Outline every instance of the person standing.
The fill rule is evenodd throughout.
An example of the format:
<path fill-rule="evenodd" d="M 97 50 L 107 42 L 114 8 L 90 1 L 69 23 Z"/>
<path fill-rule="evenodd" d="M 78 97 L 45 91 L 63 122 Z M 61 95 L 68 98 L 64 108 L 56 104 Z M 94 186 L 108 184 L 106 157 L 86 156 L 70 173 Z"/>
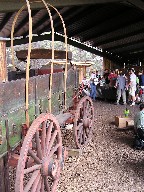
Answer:
<path fill-rule="evenodd" d="M 109 85 L 110 87 L 114 87 L 114 86 L 116 82 L 117 75 L 114 70 L 111 70 L 111 72 L 108 77 L 109 81 L 110 81 Z"/>
<path fill-rule="evenodd" d="M 128 85 L 129 85 L 129 95 L 130 95 L 132 99 L 132 103 L 131 106 L 135 105 L 135 101 L 136 97 L 135 98 L 136 86 L 136 78 L 137 78 L 134 72 L 134 69 L 131 69 L 130 72 L 130 81 Z"/>
<path fill-rule="evenodd" d="M 97 77 L 96 76 L 94 69 L 91 74 L 90 79 L 92 80 Z"/>
<path fill-rule="evenodd" d="M 90 87 L 91 91 L 90 92 L 90 97 L 94 100 L 96 100 L 96 90 L 95 79 L 93 79 L 92 81 L 91 79 Z"/>
<path fill-rule="evenodd" d="M 144 103 L 143 103 L 141 104 L 140 105 L 140 111 L 135 115 L 134 120 L 134 130 L 136 135 L 135 139 L 134 146 L 136 149 L 140 149 L 144 148 Z"/>
<path fill-rule="evenodd" d="M 121 97 L 122 95 L 123 103 L 124 104 L 126 104 L 126 79 L 123 73 L 122 72 L 121 70 L 119 74 L 119 75 L 116 80 L 116 85 L 115 86 L 117 89 L 117 100 L 115 104 L 118 105 Z"/>
<path fill-rule="evenodd" d="M 139 86 L 144 86 L 144 76 L 143 71 L 139 71 L 138 75 L 139 81 Z"/>

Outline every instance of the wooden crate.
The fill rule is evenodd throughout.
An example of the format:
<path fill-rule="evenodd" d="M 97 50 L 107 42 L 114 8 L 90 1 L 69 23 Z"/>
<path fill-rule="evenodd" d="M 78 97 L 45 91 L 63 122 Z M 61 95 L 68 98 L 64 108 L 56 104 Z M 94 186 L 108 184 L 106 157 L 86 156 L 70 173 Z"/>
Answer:
<path fill-rule="evenodd" d="M 128 117 L 115 116 L 115 125 L 119 128 L 129 128 L 127 127 L 128 123 L 128 122 L 133 121 L 133 119 Z"/>

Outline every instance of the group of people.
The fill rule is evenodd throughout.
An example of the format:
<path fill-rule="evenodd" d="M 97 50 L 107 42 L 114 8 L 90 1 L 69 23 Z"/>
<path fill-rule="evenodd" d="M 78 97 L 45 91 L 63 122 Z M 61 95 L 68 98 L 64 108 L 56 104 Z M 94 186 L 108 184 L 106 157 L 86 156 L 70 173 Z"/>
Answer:
<path fill-rule="evenodd" d="M 119 104 L 119 102 L 122 95 L 123 103 L 124 104 L 126 104 L 127 101 L 131 103 L 131 106 L 135 105 L 136 96 L 137 84 L 138 83 L 136 74 L 134 73 L 134 69 L 130 69 L 129 72 L 128 76 L 126 76 L 121 70 L 118 76 L 117 77 L 115 86 L 117 89 L 117 100 L 116 104 Z M 126 97 L 126 93 L 128 90 L 128 100 Z"/>
<path fill-rule="evenodd" d="M 144 74 L 140 70 L 136 75 L 134 70 L 133 68 L 128 70 L 128 73 L 124 73 L 123 71 L 113 70 L 112 69 L 110 73 L 108 70 L 105 70 L 103 76 L 99 76 L 98 71 L 93 71 L 91 74 L 89 79 L 84 78 L 82 82 L 84 86 L 91 90 L 89 95 L 94 101 L 96 98 L 96 87 L 102 80 L 105 84 L 105 86 L 110 86 L 108 87 L 113 88 L 117 89 L 117 99 L 115 104 L 118 105 L 120 101 L 120 100 L 122 96 L 123 104 L 127 104 L 129 101 L 131 106 L 134 106 L 137 98 L 139 97 L 140 90 L 143 90 L 141 93 L 144 95 Z M 144 148 L 144 103 L 142 102 L 141 101 L 140 108 L 140 112 L 138 112 L 135 116 L 134 120 L 135 134 L 136 135 L 134 144 L 137 149 L 141 149 Z"/>
<path fill-rule="evenodd" d="M 129 69 L 128 73 L 126 74 L 122 71 L 114 71 L 112 70 L 108 75 L 106 71 L 106 76 L 109 87 L 115 87 L 117 90 L 117 100 L 115 104 L 118 105 L 120 101 L 121 96 L 124 104 L 130 103 L 131 106 L 135 105 L 135 103 L 139 97 L 140 95 L 140 88 L 142 91 L 144 84 L 144 75 L 140 70 L 136 76 L 135 71 L 132 67 L 132 69 Z"/>
<path fill-rule="evenodd" d="M 134 69 L 132 68 L 126 73 L 124 73 L 124 71 L 115 70 L 111 70 L 110 72 L 106 69 L 104 72 L 103 76 L 99 75 L 98 72 L 99 71 L 92 71 L 90 75 L 90 77 L 88 80 L 85 76 L 82 82 L 84 85 L 84 86 L 90 89 L 90 96 L 94 101 L 96 98 L 96 88 L 98 84 L 104 84 L 110 88 L 115 88 L 117 93 L 117 99 L 115 104 L 118 105 L 120 102 L 121 97 L 124 105 L 125 104 L 130 103 L 131 106 L 135 105 L 136 100 L 139 98 L 139 93 L 141 88 L 141 90 L 143 89 L 144 91 L 144 74 L 140 71 L 136 76 Z M 144 92 L 143 90 L 142 93 Z"/>
<path fill-rule="evenodd" d="M 90 91 L 88 95 L 94 100 L 96 99 L 96 87 L 99 82 L 101 78 L 101 77 L 98 73 L 98 71 L 94 72 L 96 71 L 92 71 L 92 72 L 89 79 L 88 80 L 85 76 L 83 80 L 82 79 L 82 84 L 83 84 L 85 88 L 84 92 L 86 89 L 89 89 Z"/>

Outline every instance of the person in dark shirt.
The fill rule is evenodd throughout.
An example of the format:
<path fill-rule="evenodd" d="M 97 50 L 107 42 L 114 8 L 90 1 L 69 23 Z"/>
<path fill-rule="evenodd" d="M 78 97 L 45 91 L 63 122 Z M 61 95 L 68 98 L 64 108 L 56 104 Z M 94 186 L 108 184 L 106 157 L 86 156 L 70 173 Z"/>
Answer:
<path fill-rule="evenodd" d="M 106 85 L 107 84 L 111 83 L 110 82 L 109 78 L 108 80 L 109 73 L 108 69 L 105 69 L 103 77 L 104 77 Z"/>
<path fill-rule="evenodd" d="M 143 71 L 139 71 L 138 75 L 139 81 L 139 86 L 144 86 L 144 74 L 141 72 Z"/>

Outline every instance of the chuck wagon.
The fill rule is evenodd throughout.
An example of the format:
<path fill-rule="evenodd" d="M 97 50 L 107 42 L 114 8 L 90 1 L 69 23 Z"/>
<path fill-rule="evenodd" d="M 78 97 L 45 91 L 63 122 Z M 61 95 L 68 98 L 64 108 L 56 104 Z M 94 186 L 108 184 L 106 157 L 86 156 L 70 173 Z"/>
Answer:
<path fill-rule="evenodd" d="M 48 191 L 56 192 L 58 181 L 60 176 L 61 168 L 63 167 L 65 154 L 65 149 L 62 144 L 61 128 L 65 127 L 66 123 L 71 123 L 73 126 L 73 136 L 77 148 L 83 147 L 88 141 L 92 134 L 93 122 L 93 117 L 94 113 L 92 100 L 87 96 L 80 98 L 78 92 L 79 83 L 78 82 L 79 75 L 76 65 L 72 65 L 68 64 L 69 54 L 67 50 L 67 41 L 65 25 L 61 16 L 57 10 L 51 5 L 47 4 L 42 0 L 47 10 L 51 20 L 52 36 L 52 50 L 35 50 L 31 49 L 32 33 L 32 20 L 31 16 L 30 3 L 26 0 L 26 4 L 20 9 L 15 17 L 12 27 L 11 36 L 12 64 L 15 69 L 14 56 L 14 52 L 13 37 L 15 24 L 18 17 L 27 5 L 29 14 L 29 40 L 28 51 L 24 50 L 17 52 L 17 57 L 22 60 L 26 60 L 26 78 L 11 80 L 0 83 L 0 102 L 1 106 L 0 111 L 0 159 L 7 155 L 8 159 L 6 166 L 17 166 L 15 186 L 15 192 L 25 192 L 30 191 L 34 192 L 43 191 Z M 54 31 L 52 19 L 49 7 L 52 7 L 59 15 L 62 21 L 64 29 L 66 51 L 54 51 Z M 30 76 L 30 65 L 31 59 L 49 58 L 51 55 L 51 65 L 50 69 L 41 70 L 35 70 L 31 78 Z M 64 68 L 60 73 L 54 73 L 55 71 L 54 67 L 55 59 L 60 57 L 65 53 Z M 15 73 L 17 76 L 19 72 L 13 72 L 13 77 Z"/>

